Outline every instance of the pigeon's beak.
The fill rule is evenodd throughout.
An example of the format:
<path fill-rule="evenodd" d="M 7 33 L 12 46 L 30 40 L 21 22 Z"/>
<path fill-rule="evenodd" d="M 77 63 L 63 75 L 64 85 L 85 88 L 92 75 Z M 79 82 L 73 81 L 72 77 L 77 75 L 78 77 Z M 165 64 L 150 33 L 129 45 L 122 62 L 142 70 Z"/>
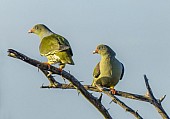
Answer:
<path fill-rule="evenodd" d="M 29 33 L 33 33 L 34 31 L 35 30 L 31 29 L 27 32 Z"/>
<path fill-rule="evenodd" d="M 99 53 L 98 52 L 97 48 L 94 52 L 93 50 L 93 54 Z"/>

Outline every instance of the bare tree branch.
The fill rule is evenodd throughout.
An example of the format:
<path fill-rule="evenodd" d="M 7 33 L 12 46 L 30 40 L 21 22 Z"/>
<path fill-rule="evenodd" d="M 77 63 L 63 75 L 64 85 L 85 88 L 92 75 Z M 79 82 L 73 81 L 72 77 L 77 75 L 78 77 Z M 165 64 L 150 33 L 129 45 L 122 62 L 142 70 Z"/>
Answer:
<path fill-rule="evenodd" d="M 155 98 L 151 88 L 149 84 L 148 79 L 145 74 L 144 76 L 146 87 L 148 91 L 148 95 L 151 99 L 150 103 L 154 105 L 158 112 L 162 117 L 164 119 L 169 119 L 169 117 L 163 108 L 161 104 L 162 100 L 166 97 L 165 96 L 161 99 L 159 99 L 159 100 Z"/>
<path fill-rule="evenodd" d="M 152 100 L 150 98 L 144 95 L 142 95 L 134 94 L 126 92 L 116 90 L 116 94 L 114 95 L 120 96 L 126 98 L 137 100 L 142 101 L 149 102 Z M 41 88 L 52 88 L 67 89 L 75 89 L 75 87 L 71 84 L 62 84 L 61 82 L 61 85 L 57 85 L 56 87 L 51 87 L 42 85 Z M 86 90 L 97 92 L 102 92 L 96 87 L 94 87 L 90 85 L 83 85 Z M 105 92 L 106 90 L 109 94 L 110 90 L 110 89 L 105 88 Z"/>
<path fill-rule="evenodd" d="M 55 80 L 53 76 L 48 74 L 50 73 L 49 72 L 45 70 L 43 70 L 39 69 L 42 71 L 49 81 L 51 83 L 55 84 L 55 88 L 57 86 L 61 86 L 63 84 L 61 84 Z M 51 87 L 50 85 L 49 87 Z M 53 87 L 54 87 L 54 86 L 53 85 Z"/>
<path fill-rule="evenodd" d="M 68 80 L 75 86 L 78 91 L 80 91 L 83 96 L 92 104 L 97 108 L 104 117 L 106 119 L 112 119 L 112 118 L 109 113 L 107 109 L 102 105 L 100 101 L 86 90 L 82 85 L 75 77 L 63 70 L 62 72 L 57 68 L 52 66 L 48 67 L 47 64 L 42 63 L 38 61 L 32 59 L 28 57 L 23 54 L 16 51 L 12 49 L 9 49 L 8 52 L 10 53 L 7 55 L 21 60 L 28 63 L 41 69 L 42 70 L 46 70 L 50 71 L 55 74 L 61 75 Z M 44 71 L 43 74 L 48 73 Z"/>
<path fill-rule="evenodd" d="M 99 90 L 101 91 L 102 89 L 102 92 L 109 96 L 112 100 L 114 102 L 119 105 L 128 112 L 132 114 L 138 119 L 143 119 L 138 113 L 138 112 L 133 110 L 133 109 L 128 106 L 123 102 L 109 92 L 111 91 L 106 88 L 102 88 L 101 86 L 97 85 L 97 88 L 89 85 L 83 85 L 86 90 L 92 90 L 98 92 Z M 71 89 L 75 89 L 75 87 L 71 84 L 73 83 L 67 84 L 62 84 L 56 81 L 53 81 L 58 83 L 56 84 L 60 84 L 55 86 L 56 87 L 43 86 L 42 84 L 41 88 L 54 88 L 69 89 L 67 88 Z M 48 74 L 49 73 L 47 73 L 43 71 L 43 72 L 46 76 L 47 78 L 52 78 L 48 80 L 56 80 L 51 76 L 49 77 Z M 102 94 L 98 100 L 101 102 Z"/>
<path fill-rule="evenodd" d="M 111 91 L 106 88 L 102 88 L 101 86 L 97 85 L 97 88 L 90 85 L 83 85 L 86 90 L 91 90 L 92 92 L 92 90 L 97 92 L 102 90 L 103 94 L 104 93 L 109 96 L 112 100 L 114 102 L 119 105 L 128 112 L 135 116 L 137 119 L 143 119 L 138 113 L 138 112 L 133 110 L 133 109 L 128 106 L 123 102 L 109 92 Z M 51 75 L 49 76 L 48 77 L 48 73 L 43 71 L 42 69 L 42 71 L 46 76 L 46 77 L 50 79 L 48 80 L 56 83 L 59 84 L 54 87 L 48 86 L 43 86 L 42 84 L 41 88 L 54 88 L 69 89 L 67 88 L 71 89 L 75 89 L 75 88 L 72 83 L 68 84 L 62 84 L 56 81 L 55 80 Z M 98 100 L 101 102 L 102 96 L 102 92 L 101 94 L 101 95 Z"/>
<path fill-rule="evenodd" d="M 86 98 L 88 100 L 99 110 L 106 119 L 110 119 L 112 118 L 108 112 L 105 108 L 101 103 L 100 100 L 91 95 L 87 90 L 91 91 L 100 92 L 100 91 L 97 87 L 93 87 L 90 85 L 82 85 L 75 77 L 63 70 L 61 73 L 58 69 L 58 68 L 51 66 L 50 69 L 47 65 L 40 62 L 36 60 L 30 58 L 14 50 L 10 49 L 7 51 L 9 52 L 9 56 L 12 57 L 22 60 L 34 66 L 39 68 L 46 76 L 51 82 L 56 84 L 55 87 L 45 86 L 41 86 L 41 88 L 51 88 L 70 89 L 76 89 L 80 91 Z M 116 93 L 115 95 L 131 99 L 148 102 L 152 104 L 156 108 L 158 112 L 162 117 L 164 119 L 170 119 L 168 115 L 166 113 L 161 104 L 161 103 L 165 98 L 166 95 L 159 99 L 156 99 L 153 94 L 147 79 L 146 74 L 144 77 L 146 86 L 148 90 L 148 94 L 146 95 L 141 95 L 129 93 L 128 92 L 118 91 L 116 89 Z M 102 92 L 109 96 L 115 102 L 121 106 L 122 108 L 131 113 L 138 119 L 142 119 L 142 117 L 135 111 L 129 107 L 121 101 L 118 98 L 111 94 L 109 89 L 106 88 L 102 90 Z M 72 83 L 69 84 L 62 84 L 58 82 L 54 79 L 52 75 L 48 76 L 48 71 L 50 71 L 54 74 L 55 74 L 61 75 Z"/>
<path fill-rule="evenodd" d="M 112 95 L 110 91 L 108 91 L 104 88 L 100 87 L 102 86 L 96 85 L 98 89 L 99 87 L 99 90 L 102 90 L 102 92 L 109 96 L 112 100 L 114 102 L 120 106 L 124 109 L 126 109 L 124 110 L 132 114 L 138 119 L 143 119 L 138 113 L 138 112 L 133 110 L 133 109 L 128 106 L 123 102 L 116 97 L 117 96 Z"/>
<path fill-rule="evenodd" d="M 165 94 L 162 98 L 158 99 L 155 99 L 155 96 L 154 98 L 154 102 L 153 99 L 148 95 L 141 95 L 129 93 L 120 91 L 116 91 L 116 94 L 115 95 L 121 96 L 126 98 L 142 101 L 149 102 L 154 105 L 156 109 L 157 109 L 159 114 L 161 115 L 163 119 L 169 119 L 169 117 L 164 110 L 161 104 L 161 102 L 165 99 L 166 95 Z M 60 85 L 52 88 L 70 89 L 75 89 L 75 87 L 71 84 L 62 84 Z M 91 91 L 100 92 L 100 91 L 97 87 L 93 87 L 90 85 L 83 85 L 85 89 Z M 109 89 L 105 89 L 102 91 L 114 100 L 116 100 L 114 95 L 110 94 L 110 90 Z M 51 88 L 48 86 L 43 86 L 40 88 Z M 139 118 L 141 117 L 139 116 L 136 116 L 139 115 L 138 114 L 134 116 L 140 117 Z M 149 85 L 148 81 L 147 80 L 147 85 Z M 152 88 L 149 88 L 150 92 L 151 91 L 150 89 Z M 136 111 L 132 112 L 135 113 L 135 112 Z M 153 92 L 152 95 L 153 97 Z"/>

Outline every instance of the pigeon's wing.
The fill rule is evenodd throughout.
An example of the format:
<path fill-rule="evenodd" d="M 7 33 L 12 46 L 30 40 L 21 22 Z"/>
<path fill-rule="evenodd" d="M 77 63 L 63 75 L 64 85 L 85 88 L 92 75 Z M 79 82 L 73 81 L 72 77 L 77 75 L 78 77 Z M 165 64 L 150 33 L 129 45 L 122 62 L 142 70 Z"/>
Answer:
<path fill-rule="evenodd" d="M 68 41 L 68 40 L 61 36 L 57 34 L 55 34 L 56 38 L 57 39 L 59 44 L 62 50 L 62 47 L 64 51 L 66 49 L 71 56 L 73 56 L 73 53 L 70 45 Z"/>
<path fill-rule="evenodd" d="M 41 41 L 39 48 L 40 52 L 41 55 L 45 55 L 45 56 L 56 53 L 57 52 L 59 52 L 67 50 L 71 49 L 70 48 L 70 46 L 69 45 L 65 45 L 63 42 L 61 43 L 60 37 L 56 37 L 56 35 L 49 35 L 51 36 L 44 37 Z"/>
<path fill-rule="evenodd" d="M 99 62 L 94 69 L 93 74 L 93 76 L 94 78 L 98 78 L 100 74 L 100 62 Z"/>

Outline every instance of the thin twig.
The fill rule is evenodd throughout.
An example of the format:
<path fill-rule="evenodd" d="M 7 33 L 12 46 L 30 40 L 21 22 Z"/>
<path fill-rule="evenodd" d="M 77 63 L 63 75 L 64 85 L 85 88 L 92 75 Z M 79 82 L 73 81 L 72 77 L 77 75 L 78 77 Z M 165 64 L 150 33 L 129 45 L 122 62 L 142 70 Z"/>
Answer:
<path fill-rule="evenodd" d="M 116 90 L 116 94 L 114 95 L 120 96 L 126 98 L 137 100 L 141 101 L 150 102 L 151 99 L 149 97 L 142 95 L 135 94 L 121 91 Z M 69 89 L 75 89 L 75 87 L 71 84 L 64 84 L 62 82 L 60 86 L 53 87 L 45 86 L 41 86 L 41 88 L 54 88 Z M 90 85 L 83 85 L 86 90 L 97 92 L 102 92 L 96 87 L 94 87 Z M 104 90 L 109 92 L 111 90 L 106 88 L 106 89 Z"/>

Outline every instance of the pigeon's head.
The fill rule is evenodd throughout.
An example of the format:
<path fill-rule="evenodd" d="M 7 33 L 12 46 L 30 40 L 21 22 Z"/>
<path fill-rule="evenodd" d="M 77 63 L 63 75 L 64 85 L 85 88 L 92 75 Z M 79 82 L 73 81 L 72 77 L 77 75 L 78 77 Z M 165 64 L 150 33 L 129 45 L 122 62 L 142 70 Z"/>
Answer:
<path fill-rule="evenodd" d="M 100 46 L 99 44 L 94 52 L 93 50 L 93 54 L 97 54 L 95 53 L 102 55 L 110 55 L 115 56 L 116 54 L 108 45 L 100 44 Z"/>
<path fill-rule="evenodd" d="M 33 33 L 41 37 L 42 36 L 45 34 L 49 33 L 50 31 L 51 33 L 51 30 L 43 24 L 38 24 L 36 25 L 27 32 L 29 33 Z"/>

